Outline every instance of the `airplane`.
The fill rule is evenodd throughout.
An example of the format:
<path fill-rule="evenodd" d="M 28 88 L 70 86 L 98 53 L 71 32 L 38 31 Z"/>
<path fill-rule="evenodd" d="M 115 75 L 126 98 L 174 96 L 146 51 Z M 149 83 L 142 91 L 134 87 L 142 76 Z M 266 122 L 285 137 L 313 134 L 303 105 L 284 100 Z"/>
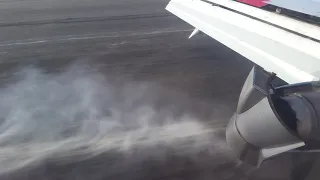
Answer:
<path fill-rule="evenodd" d="M 277 156 L 283 153 L 292 151 L 305 152 L 318 151 L 320 146 L 320 0 L 186 0 L 171 0 L 165 9 L 191 25 L 195 28 L 189 37 L 189 39 L 201 32 L 207 35 L 248 59 L 255 64 L 244 83 L 238 102 L 237 108 L 226 129 L 226 141 L 233 152 L 240 160 L 258 168 L 266 160 Z M 278 78 L 285 81 L 286 85 L 275 86 L 272 82 Z"/>
<path fill-rule="evenodd" d="M 298 0 L 238 0 L 238 2 L 241 2 L 246 4 L 264 9 L 272 8 L 272 7 L 276 9 L 278 14 L 282 9 L 286 11 L 291 11 L 291 13 L 295 13 L 297 15 L 299 14 L 305 17 L 319 17 L 320 15 L 319 7 L 320 5 L 320 1 L 318 0 L 302 0 L 304 1 Z"/>

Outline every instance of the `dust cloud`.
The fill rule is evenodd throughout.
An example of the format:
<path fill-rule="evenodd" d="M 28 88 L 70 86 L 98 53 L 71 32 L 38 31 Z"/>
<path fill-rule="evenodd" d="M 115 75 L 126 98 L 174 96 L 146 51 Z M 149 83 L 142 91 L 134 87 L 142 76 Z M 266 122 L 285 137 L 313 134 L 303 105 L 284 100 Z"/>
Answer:
<path fill-rule="evenodd" d="M 106 77 L 100 73 L 85 73 L 86 67 L 73 66 L 62 73 L 57 74 L 47 73 L 36 68 L 25 68 L 14 76 L 14 82 L 3 86 L 0 91 L 0 179 L 42 179 L 71 179 L 75 180 L 116 179 L 227 179 L 234 177 L 240 178 L 235 169 L 236 165 L 229 157 L 223 135 L 224 125 L 209 125 L 200 121 L 197 116 L 190 114 L 164 102 L 165 96 L 158 97 L 159 87 L 147 82 L 118 83 Z"/>

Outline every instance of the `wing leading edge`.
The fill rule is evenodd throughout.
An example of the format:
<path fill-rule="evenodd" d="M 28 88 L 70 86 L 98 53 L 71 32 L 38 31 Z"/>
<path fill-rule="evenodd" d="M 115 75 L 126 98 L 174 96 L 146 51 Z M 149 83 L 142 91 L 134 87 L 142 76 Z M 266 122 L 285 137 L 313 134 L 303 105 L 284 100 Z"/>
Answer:
<path fill-rule="evenodd" d="M 278 77 L 289 83 L 295 83 L 318 80 L 320 79 L 320 27 L 271 12 L 267 11 L 234 1 L 228 0 L 171 0 L 166 8 L 170 12 L 195 27 L 195 30 L 190 37 L 200 31 L 206 34 L 230 48 L 268 71 L 276 73 Z"/>

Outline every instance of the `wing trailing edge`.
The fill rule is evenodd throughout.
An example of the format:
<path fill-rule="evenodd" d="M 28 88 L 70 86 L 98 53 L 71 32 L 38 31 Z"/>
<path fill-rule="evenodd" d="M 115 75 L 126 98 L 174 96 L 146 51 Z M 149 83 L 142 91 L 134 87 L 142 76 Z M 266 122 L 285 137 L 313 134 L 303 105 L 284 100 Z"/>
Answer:
<path fill-rule="evenodd" d="M 316 25 L 311 24 L 294 19 L 234 1 L 228 0 L 171 0 L 166 8 L 170 12 L 195 27 L 195 31 L 191 35 L 191 37 L 201 31 L 235 51 L 268 71 L 276 73 L 277 76 L 289 83 L 294 83 L 317 80 L 320 80 L 320 27 Z"/>

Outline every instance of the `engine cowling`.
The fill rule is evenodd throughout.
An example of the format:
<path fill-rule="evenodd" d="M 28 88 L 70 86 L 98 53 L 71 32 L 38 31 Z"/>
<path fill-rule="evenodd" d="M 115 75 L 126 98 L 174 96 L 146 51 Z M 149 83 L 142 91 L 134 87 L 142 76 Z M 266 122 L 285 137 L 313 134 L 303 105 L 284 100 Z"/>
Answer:
<path fill-rule="evenodd" d="M 254 67 L 248 76 L 240 94 L 237 109 L 227 127 L 226 134 L 226 140 L 233 153 L 243 162 L 259 167 L 262 162 L 267 159 L 288 151 L 305 146 L 308 141 L 319 141 L 320 135 L 320 127 L 319 123 L 320 111 L 320 99 L 319 86 L 318 82 L 310 82 L 283 86 L 275 88 L 271 85 L 272 79 L 275 75 L 267 72 L 259 68 Z"/>

